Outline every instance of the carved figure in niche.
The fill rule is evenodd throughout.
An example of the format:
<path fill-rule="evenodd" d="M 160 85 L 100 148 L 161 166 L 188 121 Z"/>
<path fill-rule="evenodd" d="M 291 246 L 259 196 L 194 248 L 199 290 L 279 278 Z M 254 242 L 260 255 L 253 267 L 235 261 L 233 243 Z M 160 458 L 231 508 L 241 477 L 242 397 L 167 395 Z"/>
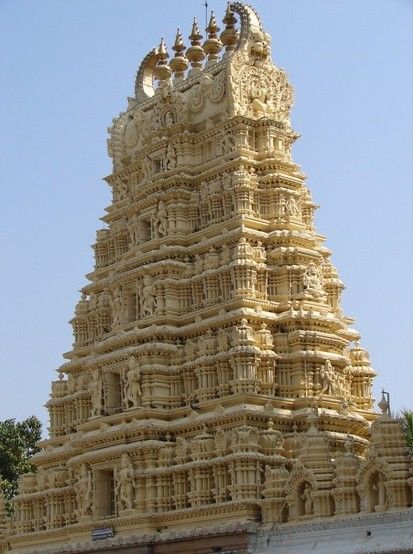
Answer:
<path fill-rule="evenodd" d="M 179 436 L 176 438 L 176 442 L 175 455 L 177 459 L 185 459 L 187 454 L 188 447 L 187 442 L 183 437 Z"/>
<path fill-rule="evenodd" d="M 303 278 L 303 284 L 305 292 L 309 293 L 314 297 L 318 297 L 323 294 L 323 290 L 321 282 L 320 276 L 315 265 L 311 264 L 304 273 Z"/>
<path fill-rule="evenodd" d="M 79 478 L 75 481 L 74 486 L 77 502 L 77 510 L 78 516 L 87 516 L 92 514 L 93 500 L 93 487 L 92 476 L 91 472 L 88 468 L 87 464 L 82 464 L 82 466 Z"/>
<path fill-rule="evenodd" d="M 154 285 L 151 277 L 146 274 L 143 280 L 142 295 L 142 315 L 144 316 L 153 314 L 155 310 L 157 305 L 156 300 L 156 294 L 155 285 Z"/>
<path fill-rule="evenodd" d="M 128 454 L 123 454 L 121 460 L 120 467 L 117 471 L 116 479 L 117 481 L 117 492 L 118 506 L 119 510 L 129 510 L 133 509 L 134 489 L 134 471 L 133 466 L 129 458 Z"/>
<path fill-rule="evenodd" d="M 285 206 L 286 212 L 288 215 L 295 216 L 299 215 L 299 209 L 297 201 L 293 196 L 289 196 L 286 202 Z"/>
<path fill-rule="evenodd" d="M 152 175 L 153 171 L 153 162 L 149 155 L 147 153 L 143 158 L 142 162 L 142 166 L 144 174 L 146 178 Z"/>
<path fill-rule="evenodd" d="M 176 118 L 175 113 L 171 110 L 170 110 L 166 112 L 165 117 L 165 126 L 169 126 L 175 124 L 176 120 Z"/>
<path fill-rule="evenodd" d="M 100 294 L 98 302 L 100 308 L 107 308 L 110 304 L 110 294 L 106 291 L 104 291 Z"/>
<path fill-rule="evenodd" d="M 88 384 L 90 381 L 90 377 L 88 373 L 84 372 L 79 375 L 77 381 L 77 388 L 84 391 L 87 390 L 88 386 Z"/>
<path fill-rule="evenodd" d="M 151 126 L 152 130 L 159 130 L 162 126 L 161 114 L 159 110 L 159 108 L 155 108 L 153 112 L 152 120 L 151 122 Z"/>
<path fill-rule="evenodd" d="M 140 241 L 140 226 L 138 221 L 134 221 L 131 225 L 129 230 L 130 234 L 131 241 L 134 245 L 138 245 Z"/>
<path fill-rule="evenodd" d="M 166 150 L 166 161 L 165 165 L 167 170 L 171 170 L 175 168 L 177 164 L 177 158 L 175 148 L 170 144 L 168 144 Z"/>
<path fill-rule="evenodd" d="M 141 399 L 142 395 L 141 384 L 141 374 L 137 359 L 133 355 L 128 362 L 128 368 L 126 373 L 126 377 L 124 381 L 124 388 L 125 392 L 124 394 L 126 403 L 128 407 L 137 407 L 141 406 Z"/>
<path fill-rule="evenodd" d="M 168 224 L 167 211 L 163 202 L 164 201 L 159 201 L 157 214 L 155 218 L 154 225 L 155 230 L 157 231 L 158 235 L 162 237 L 166 236 L 167 232 Z"/>
<path fill-rule="evenodd" d="M 233 148 L 234 144 L 234 139 L 233 135 L 225 134 L 221 139 L 219 156 L 220 155 L 224 155 L 228 153 Z"/>
<path fill-rule="evenodd" d="M 387 496 L 385 484 L 384 480 L 384 476 L 381 474 L 375 474 L 372 484 L 373 500 L 373 506 L 375 511 L 378 512 L 385 510 L 387 506 Z"/>
<path fill-rule="evenodd" d="M 124 139 L 124 143 L 127 149 L 133 149 L 136 145 L 138 140 L 138 136 L 137 119 L 135 119 L 135 116 L 131 116 L 125 127 Z"/>
<path fill-rule="evenodd" d="M 123 200 L 127 197 L 128 191 L 128 185 L 126 180 L 121 179 L 117 184 L 115 190 L 115 200 Z"/>
<path fill-rule="evenodd" d="M 268 484 L 271 482 L 272 478 L 273 471 L 271 467 L 272 466 L 266 465 L 265 468 L 265 483 Z"/>
<path fill-rule="evenodd" d="M 96 417 L 100 415 L 103 408 L 102 382 L 102 379 L 100 371 L 98 371 L 93 374 L 91 379 L 89 383 L 89 388 L 91 395 L 91 406 L 92 416 Z"/>
<path fill-rule="evenodd" d="M 117 327 L 121 325 L 123 321 L 123 305 L 124 307 L 122 293 L 120 287 L 116 287 L 111 298 L 112 317 L 114 326 Z"/>
<path fill-rule="evenodd" d="M 226 191 L 227 191 L 232 187 L 233 175 L 229 173 L 225 173 L 222 178 L 223 190 Z"/>
<path fill-rule="evenodd" d="M 336 394 L 337 390 L 337 386 L 336 377 L 333 367 L 330 360 L 326 359 L 324 366 L 320 370 L 321 385 L 321 389 L 320 394 Z"/>
<path fill-rule="evenodd" d="M 311 515 L 313 512 L 313 504 L 312 493 L 312 489 L 309 483 L 305 483 L 301 497 L 304 502 L 304 511 L 305 515 Z"/>
<path fill-rule="evenodd" d="M 250 55 L 254 58 L 254 63 L 261 62 L 267 59 L 270 53 L 270 46 L 269 48 L 270 39 L 269 35 L 260 31 L 252 33 L 252 39 L 253 41 L 250 48 Z"/>
<path fill-rule="evenodd" d="M 266 91 L 264 87 L 264 84 L 261 80 L 257 79 L 251 82 L 250 88 L 251 108 L 255 115 L 259 115 L 264 116 L 267 110 L 266 103 Z"/>

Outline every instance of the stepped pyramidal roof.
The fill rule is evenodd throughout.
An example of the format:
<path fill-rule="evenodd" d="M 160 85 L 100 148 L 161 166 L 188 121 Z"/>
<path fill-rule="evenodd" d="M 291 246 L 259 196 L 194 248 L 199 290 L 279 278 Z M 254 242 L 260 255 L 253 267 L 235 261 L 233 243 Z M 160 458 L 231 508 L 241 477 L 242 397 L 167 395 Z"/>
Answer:
<path fill-rule="evenodd" d="M 271 40 L 251 6 L 229 3 L 221 26 L 213 13 L 203 33 L 195 19 L 188 39 L 178 30 L 170 55 L 163 40 L 142 61 L 135 80 L 135 94 L 109 128 L 108 150 L 114 171 L 105 179 L 113 194 L 94 243 L 95 263 L 72 317 L 74 344 L 52 385 L 48 406 L 51 433 L 33 459 L 38 471 L 22 475 L 13 517 L 2 532 L 13 551 L 24 553 L 111 551 L 135 544 L 138 552 L 164 552 L 173 542 L 192 541 L 185 552 L 212 552 L 193 546 L 219 536 L 225 552 L 242 552 L 242 537 L 256 533 L 262 525 L 297 523 L 409 507 L 412 499 L 411 459 L 404 445 L 400 421 L 391 419 L 384 401 L 381 416 L 374 414 L 371 387 L 375 373 L 351 319 L 343 313 L 340 302 L 344 286 L 331 260 L 331 254 L 314 225 L 315 205 L 300 167 L 293 160 L 291 150 L 298 135 L 289 124 L 294 92 L 285 72 L 271 61 Z"/>

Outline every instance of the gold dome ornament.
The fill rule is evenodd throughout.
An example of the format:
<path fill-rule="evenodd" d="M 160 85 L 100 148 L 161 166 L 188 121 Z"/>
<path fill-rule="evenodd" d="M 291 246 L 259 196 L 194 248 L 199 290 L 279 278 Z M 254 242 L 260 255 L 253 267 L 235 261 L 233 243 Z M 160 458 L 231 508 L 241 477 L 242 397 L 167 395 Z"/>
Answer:
<path fill-rule="evenodd" d="M 219 28 L 217 24 L 215 16 L 212 10 L 208 26 L 206 27 L 206 31 L 208 35 L 207 39 L 203 45 L 203 49 L 207 56 L 207 60 L 206 67 L 216 64 L 219 60 L 219 54 L 222 49 L 222 43 L 218 37 Z"/>
<path fill-rule="evenodd" d="M 201 70 L 202 66 L 202 62 L 205 58 L 205 53 L 201 45 L 201 40 L 203 37 L 199 30 L 199 29 L 196 17 L 194 19 L 191 33 L 188 38 L 189 38 L 191 42 L 191 46 L 187 49 L 186 54 L 189 61 L 191 65 L 190 75 L 196 74 Z"/>
<path fill-rule="evenodd" d="M 235 27 L 237 21 L 233 11 L 232 11 L 229 3 L 228 2 L 225 15 L 222 21 L 226 26 L 220 36 L 221 41 L 224 46 L 226 51 L 224 55 L 228 55 L 234 50 L 238 40 L 238 33 Z"/>
<path fill-rule="evenodd" d="M 172 48 L 175 52 L 174 56 L 171 60 L 169 64 L 171 69 L 174 74 L 174 79 L 177 81 L 184 79 L 184 74 L 188 67 L 189 63 L 185 53 L 186 48 L 183 42 L 183 38 L 179 28 L 177 30 L 174 46 L 173 44 Z"/>
<path fill-rule="evenodd" d="M 164 40 L 162 37 L 160 44 L 158 48 L 158 62 L 154 69 L 154 75 L 156 79 L 160 82 L 164 81 L 168 81 L 171 77 L 172 71 L 167 62 L 168 57 L 169 57 Z"/>

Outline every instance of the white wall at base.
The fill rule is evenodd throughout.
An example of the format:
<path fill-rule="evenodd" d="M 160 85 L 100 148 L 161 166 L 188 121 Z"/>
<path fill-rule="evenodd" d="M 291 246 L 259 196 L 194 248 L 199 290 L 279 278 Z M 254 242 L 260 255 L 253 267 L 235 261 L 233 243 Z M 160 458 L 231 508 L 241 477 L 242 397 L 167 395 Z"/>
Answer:
<path fill-rule="evenodd" d="M 299 524 L 267 525 L 263 526 L 257 536 L 257 541 L 250 554 L 344 554 L 413 553 L 413 508 L 405 510 L 376 514 L 360 515 L 346 518 L 314 521 Z"/>

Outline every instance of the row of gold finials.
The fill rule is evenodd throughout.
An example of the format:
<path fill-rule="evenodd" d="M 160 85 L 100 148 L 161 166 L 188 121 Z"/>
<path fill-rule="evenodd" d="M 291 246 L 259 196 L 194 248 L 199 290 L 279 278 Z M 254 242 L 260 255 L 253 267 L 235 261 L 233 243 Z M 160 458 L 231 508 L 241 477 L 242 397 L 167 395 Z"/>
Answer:
<path fill-rule="evenodd" d="M 201 40 L 203 36 L 200 32 L 197 20 L 198 19 L 194 18 L 191 34 L 188 37 L 192 45 L 188 48 L 184 45 L 183 38 L 179 28 L 178 28 L 174 44 L 172 48 L 175 52 L 174 57 L 167 64 L 168 54 L 164 40 L 162 37 L 158 50 L 158 61 L 157 65 L 154 69 L 154 77 L 160 81 L 164 81 L 169 79 L 173 72 L 175 80 L 180 80 L 184 78 L 185 72 L 191 63 L 191 68 L 188 76 L 194 75 L 202 69 L 203 63 L 206 57 L 205 68 L 219 62 L 221 49 L 225 46 L 225 54 L 227 55 L 234 50 L 238 40 L 238 32 L 235 27 L 237 21 L 233 12 L 228 4 L 223 22 L 226 27 L 218 37 L 219 28 L 213 10 L 211 13 L 208 26 L 206 28 L 207 38 L 202 45 Z"/>

